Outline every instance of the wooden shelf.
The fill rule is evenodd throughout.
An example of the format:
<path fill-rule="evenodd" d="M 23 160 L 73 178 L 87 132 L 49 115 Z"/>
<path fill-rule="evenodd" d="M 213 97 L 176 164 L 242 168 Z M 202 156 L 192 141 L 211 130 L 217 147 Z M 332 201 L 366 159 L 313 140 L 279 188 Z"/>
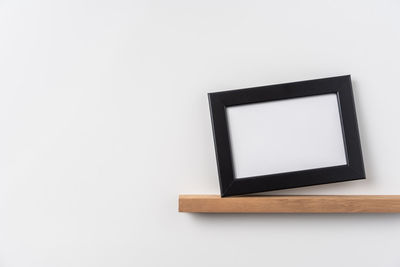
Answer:
<path fill-rule="evenodd" d="M 320 195 L 260 196 L 248 196 L 228 197 L 222 198 L 218 195 L 179 195 L 179 212 L 206 213 L 400 213 L 400 195 Z"/>

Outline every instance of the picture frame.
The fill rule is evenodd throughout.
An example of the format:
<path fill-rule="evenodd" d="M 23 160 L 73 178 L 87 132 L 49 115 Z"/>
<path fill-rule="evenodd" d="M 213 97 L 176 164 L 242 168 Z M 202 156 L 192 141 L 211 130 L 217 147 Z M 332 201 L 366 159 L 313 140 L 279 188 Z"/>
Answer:
<path fill-rule="evenodd" d="M 222 197 L 314 185 L 365 179 L 365 173 L 350 75 L 242 89 L 209 93 L 208 95 L 221 195 Z"/>

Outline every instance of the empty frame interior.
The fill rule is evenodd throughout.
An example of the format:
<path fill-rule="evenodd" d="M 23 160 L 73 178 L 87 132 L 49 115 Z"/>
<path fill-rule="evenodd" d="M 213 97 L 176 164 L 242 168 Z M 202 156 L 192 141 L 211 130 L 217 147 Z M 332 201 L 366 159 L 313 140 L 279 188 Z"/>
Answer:
<path fill-rule="evenodd" d="M 232 106 L 226 108 L 235 178 L 245 178 L 257 176 L 336 166 L 347 164 L 338 99 L 336 94 L 326 94 L 244 105 Z"/>

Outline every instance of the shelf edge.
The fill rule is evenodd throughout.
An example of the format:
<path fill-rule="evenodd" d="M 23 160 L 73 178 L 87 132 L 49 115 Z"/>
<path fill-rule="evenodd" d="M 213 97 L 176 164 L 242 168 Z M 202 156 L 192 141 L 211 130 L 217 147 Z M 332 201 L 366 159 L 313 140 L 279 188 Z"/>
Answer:
<path fill-rule="evenodd" d="M 218 195 L 179 195 L 179 212 L 202 213 L 400 213 L 400 195 L 282 195 L 226 197 L 222 198 Z"/>

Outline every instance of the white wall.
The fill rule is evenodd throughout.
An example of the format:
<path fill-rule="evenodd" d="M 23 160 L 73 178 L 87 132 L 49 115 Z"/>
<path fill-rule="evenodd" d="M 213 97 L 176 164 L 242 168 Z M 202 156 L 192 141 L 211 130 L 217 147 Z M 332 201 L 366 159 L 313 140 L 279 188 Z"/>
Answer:
<path fill-rule="evenodd" d="M 399 266 L 400 215 L 193 215 L 177 213 L 178 193 L 218 193 L 219 189 L 206 92 L 347 74 L 352 74 L 368 180 L 274 192 L 282 194 L 400 194 L 399 156 L 400 140 L 399 116 L 400 36 L 400 5 L 399 1 L 201 1 L 91 1 L 79 0 L 57 1 L 0 0 L 0 266 L 97 266 Z"/>

